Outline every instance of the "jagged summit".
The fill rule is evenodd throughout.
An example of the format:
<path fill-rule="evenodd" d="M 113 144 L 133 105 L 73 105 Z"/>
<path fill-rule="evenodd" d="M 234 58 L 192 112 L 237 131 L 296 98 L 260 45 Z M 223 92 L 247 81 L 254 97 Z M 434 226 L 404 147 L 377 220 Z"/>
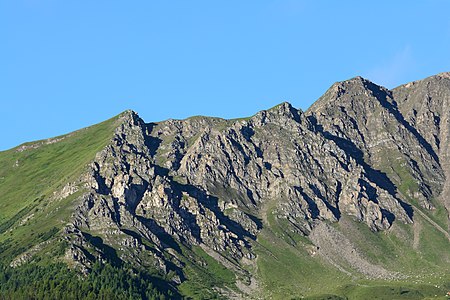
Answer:
<path fill-rule="evenodd" d="M 323 96 L 322 96 L 308 108 L 307 112 L 311 112 L 315 111 L 318 112 L 326 106 L 330 106 L 332 102 L 337 105 L 342 102 L 352 102 L 357 101 L 368 102 L 374 100 L 378 100 L 381 98 L 385 98 L 389 96 L 390 92 L 389 90 L 372 82 L 369 80 L 359 76 L 343 81 L 334 83 L 326 92 Z"/>
<path fill-rule="evenodd" d="M 337 84 L 350 86 L 348 85 L 358 85 L 375 84 L 369 79 L 365 78 L 361 76 L 356 76 L 349 79 L 342 81 L 334 83 Z"/>
<path fill-rule="evenodd" d="M 132 109 L 127 109 L 123 111 L 120 115 L 124 114 L 123 115 L 127 114 L 134 115 L 138 113 Z"/>
<path fill-rule="evenodd" d="M 119 120 L 126 122 L 129 121 L 136 121 L 140 119 L 142 120 L 139 115 L 139 113 L 131 109 L 128 109 L 116 116 Z"/>
<path fill-rule="evenodd" d="M 273 107 L 266 110 L 267 111 L 283 110 L 285 111 L 293 109 L 293 107 L 291 103 L 287 101 L 284 101 L 274 106 Z"/>

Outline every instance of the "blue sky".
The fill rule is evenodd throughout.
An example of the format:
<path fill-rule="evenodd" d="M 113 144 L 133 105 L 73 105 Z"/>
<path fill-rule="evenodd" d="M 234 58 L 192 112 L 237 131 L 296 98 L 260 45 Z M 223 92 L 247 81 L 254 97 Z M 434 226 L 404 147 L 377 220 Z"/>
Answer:
<path fill-rule="evenodd" d="M 304 1 L 298 0 L 194 1 L 150 1 L 0 0 L 0 151 L 24 142 L 60 135 L 107 119 L 126 109 L 136 110 L 146 122 L 196 115 L 206 115 L 230 118 L 248 116 L 286 100 L 305 110 L 334 82 L 360 75 L 389 88 L 441 72 L 450 70 L 450 0 L 409 1 Z"/>

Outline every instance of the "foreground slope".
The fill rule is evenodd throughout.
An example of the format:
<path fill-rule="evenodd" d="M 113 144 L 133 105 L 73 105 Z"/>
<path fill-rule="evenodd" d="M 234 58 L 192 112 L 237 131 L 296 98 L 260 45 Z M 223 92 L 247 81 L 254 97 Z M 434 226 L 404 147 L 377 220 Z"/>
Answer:
<path fill-rule="evenodd" d="M 30 265 L 59 261 L 85 274 L 96 274 L 98 263 L 110 266 L 115 270 L 130 270 L 128 277 L 136 279 L 136 272 L 145 271 L 149 282 L 157 285 L 160 295 L 170 293 L 171 297 L 277 298 L 282 299 L 325 293 L 362 300 L 373 289 L 392 298 L 397 294 L 419 299 L 432 294 L 442 294 L 449 283 L 448 191 L 448 123 L 435 120 L 447 120 L 446 103 L 449 93 L 448 75 L 444 74 L 390 91 L 360 77 L 334 84 L 307 112 L 301 112 L 286 102 L 246 119 L 229 120 L 201 117 L 147 124 L 134 112 L 128 111 L 104 123 L 58 138 L 25 145 L 0 154 L 1 230 L 1 261 L 15 271 Z M 424 89 L 430 97 L 429 106 L 422 103 Z"/>

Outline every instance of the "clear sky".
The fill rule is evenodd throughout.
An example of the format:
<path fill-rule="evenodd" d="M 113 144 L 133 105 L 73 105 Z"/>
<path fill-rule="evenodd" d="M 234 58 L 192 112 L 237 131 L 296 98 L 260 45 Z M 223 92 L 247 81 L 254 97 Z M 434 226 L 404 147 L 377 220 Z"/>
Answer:
<path fill-rule="evenodd" d="M 0 0 L 0 151 L 24 142 L 60 135 L 107 119 L 126 109 L 136 110 L 146 122 L 197 115 L 205 115 L 231 118 L 248 116 L 286 100 L 304 111 L 334 82 L 360 75 L 389 88 L 441 72 L 450 70 L 450 0 L 395 1 L 239 0 L 122 1 L 104 0 L 87 1 L 63 0 Z"/>

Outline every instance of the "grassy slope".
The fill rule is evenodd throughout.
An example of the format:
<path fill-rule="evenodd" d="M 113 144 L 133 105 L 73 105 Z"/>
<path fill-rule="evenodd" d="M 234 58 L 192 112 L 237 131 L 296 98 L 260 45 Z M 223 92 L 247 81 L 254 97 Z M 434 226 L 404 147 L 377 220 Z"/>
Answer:
<path fill-rule="evenodd" d="M 211 257 L 199 247 L 195 245 L 191 250 L 180 244 L 182 251 L 180 258 L 185 265 L 184 273 L 187 277 L 187 281 L 183 282 L 179 287 L 180 292 L 187 297 L 193 299 L 211 299 L 222 298 L 215 292 L 214 287 L 219 287 L 225 290 L 230 289 L 235 291 L 235 274 Z"/>
<path fill-rule="evenodd" d="M 283 219 L 278 219 L 272 214 L 273 204 L 267 211 L 267 221 L 270 225 L 263 228 L 254 246 L 254 250 L 258 255 L 257 263 L 258 267 L 258 277 L 260 278 L 263 297 L 273 299 L 291 299 L 320 292 L 327 291 L 331 292 L 344 282 L 348 282 L 349 278 L 345 275 L 316 257 L 312 257 L 306 249 L 312 246 L 306 238 L 291 232 L 289 230 Z"/>
<path fill-rule="evenodd" d="M 94 159 L 96 153 L 106 146 L 112 137 L 116 124 L 117 116 L 102 123 L 56 138 L 58 142 L 50 143 L 46 140 L 23 144 L 29 148 L 21 152 L 16 150 L 20 147 L 6 151 L 0 152 L 0 247 L 4 250 L 0 252 L 0 259 L 10 259 L 40 242 L 47 240 L 60 229 L 71 212 L 73 201 L 80 192 L 74 194 L 60 201 L 52 201 L 54 191 L 59 191 L 66 183 L 75 181 L 85 169 L 88 163 Z"/>
<path fill-rule="evenodd" d="M 446 292 L 450 287 L 450 269 L 448 263 L 450 261 L 449 244 L 445 236 L 428 223 L 425 219 L 417 216 L 415 220 L 417 228 L 397 222 L 389 231 L 374 233 L 365 225 L 354 221 L 349 217 L 345 217 L 338 223 L 332 225 L 342 231 L 370 262 L 384 266 L 388 270 L 398 271 L 409 276 L 403 279 L 394 281 L 376 280 L 368 280 L 356 273 L 351 277 L 340 272 L 319 257 L 310 255 L 306 249 L 311 248 L 307 241 L 287 230 L 283 220 L 276 219 L 269 211 L 266 218 L 270 224 L 270 229 L 264 228 L 259 237 L 255 249 L 259 255 L 258 260 L 258 274 L 261 281 L 262 291 L 264 298 L 277 299 L 294 299 L 309 296 L 313 299 L 427 299 L 442 299 Z M 414 238 L 419 240 L 414 244 Z M 418 230 L 415 235 L 413 230 Z"/>

